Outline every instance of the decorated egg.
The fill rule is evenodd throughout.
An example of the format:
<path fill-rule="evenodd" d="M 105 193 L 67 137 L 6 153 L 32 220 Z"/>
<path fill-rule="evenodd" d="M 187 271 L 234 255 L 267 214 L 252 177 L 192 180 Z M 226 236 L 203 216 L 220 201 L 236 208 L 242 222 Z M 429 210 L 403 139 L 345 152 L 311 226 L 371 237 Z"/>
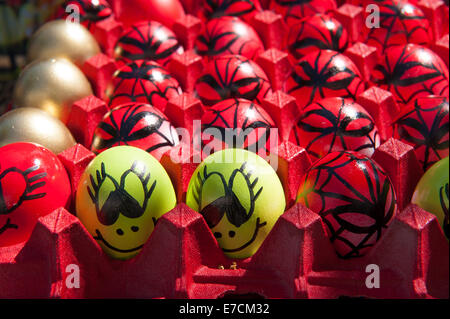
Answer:
<path fill-rule="evenodd" d="M 15 85 L 13 92 L 13 99 L 12 103 L 14 107 L 32 107 L 41 109 L 65 123 L 67 123 L 71 108 L 73 103 L 83 98 L 93 94 L 91 86 L 88 80 L 80 69 L 76 65 L 65 59 L 47 59 L 49 60 L 36 61 L 30 64 L 23 69 Z"/>
<path fill-rule="evenodd" d="M 108 112 L 95 130 L 91 150 L 97 154 L 115 146 L 126 145 L 137 147 L 142 149 L 153 155 L 156 159 L 160 160 L 163 154 L 179 143 L 177 132 L 163 113 L 151 105 L 138 103 L 129 103 L 117 107 Z"/>
<path fill-rule="evenodd" d="M 58 18 L 63 18 L 72 17 L 75 13 L 79 14 L 79 22 L 90 31 L 93 31 L 96 23 L 104 20 L 112 16 L 113 14 L 111 7 L 107 0 L 66 0 L 57 11 L 56 16 Z"/>
<path fill-rule="evenodd" d="M 119 105 L 131 102 L 135 102 L 148 103 L 164 112 L 166 106 L 169 99 L 176 97 L 182 94 L 182 90 L 178 82 L 167 70 L 154 61 L 138 60 L 125 65 L 117 70 L 108 86 L 106 94 L 109 96 L 109 106 L 112 108 Z"/>
<path fill-rule="evenodd" d="M 339 97 L 356 99 L 356 96 L 364 91 L 365 87 L 359 71 L 355 64 L 348 58 L 344 55 L 338 52 L 330 50 L 314 51 L 301 58 L 295 66 L 291 74 L 285 82 L 285 91 L 295 97 L 300 108 L 302 108 L 320 99 L 327 97 Z"/>
<path fill-rule="evenodd" d="M 171 29 L 175 22 L 185 17 L 185 13 L 182 5 L 179 0 L 134 0 L 131 6 L 129 0 L 114 0 L 114 10 L 119 21 L 123 23 L 126 28 L 137 22 L 153 20 L 162 23 Z"/>
<path fill-rule="evenodd" d="M 91 34 L 83 25 L 60 19 L 52 21 L 46 23 L 37 30 L 32 36 L 29 41 L 27 53 L 27 59 L 28 63 L 33 61 L 54 58 L 66 58 L 75 64 L 80 67 L 90 58 L 102 52 L 97 42 Z"/>
<path fill-rule="evenodd" d="M 253 16 L 258 12 L 262 10 L 259 0 L 254 0 L 250 1 L 246 0 L 203 0 L 203 6 L 205 15 L 207 19 L 215 18 L 225 16 L 233 16 L 241 18 L 245 21 L 250 21 Z"/>
<path fill-rule="evenodd" d="M 302 179 L 298 192 L 297 202 L 301 203 L 321 216 L 325 226 L 327 234 L 331 241 L 338 255 L 342 258 L 350 258 L 363 256 L 377 243 L 394 217 L 397 209 L 396 194 L 389 178 L 383 169 L 371 159 L 361 154 L 350 151 L 343 151 L 339 152 L 332 152 L 315 162 Z"/>
<path fill-rule="evenodd" d="M 381 88 L 389 91 L 393 94 L 400 105 L 406 104 L 421 96 L 436 95 L 445 96 L 449 96 L 449 77 L 448 68 L 440 57 L 432 51 L 419 45 L 410 44 L 391 47 L 386 50 L 384 55 L 380 58 L 372 73 L 371 81 Z"/>
<path fill-rule="evenodd" d="M 381 54 L 386 49 L 396 45 L 411 43 L 426 45 L 431 42 L 431 38 L 429 22 L 424 14 L 420 9 L 410 2 L 394 0 L 388 0 L 377 4 L 379 17 L 379 26 L 367 28 L 367 38 L 366 43 L 377 48 Z M 371 18 L 367 16 L 373 12 L 366 10 L 366 20 Z"/>
<path fill-rule="evenodd" d="M 448 240 L 450 237 L 449 214 L 449 157 L 447 156 L 436 163 L 429 168 L 422 177 L 417 185 L 412 198 L 412 202 L 427 211 L 435 215 L 443 229 Z"/>
<path fill-rule="evenodd" d="M 302 112 L 299 120 L 293 131 L 296 143 L 306 149 L 308 153 L 316 158 L 320 158 L 330 152 L 347 150 L 351 151 L 355 151 L 365 155 L 371 157 L 375 150 L 380 144 L 380 140 L 378 130 L 372 117 L 364 108 L 352 100 L 338 97 L 333 97 L 320 100 L 305 107 Z"/>
<path fill-rule="evenodd" d="M 117 259 L 129 259 L 137 255 L 153 231 L 158 220 L 161 216 L 175 207 L 176 203 L 176 198 L 174 189 L 170 179 L 163 167 L 153 156 L 141 149 L 130 146 L 118 146 L 107 150 L 96 156 L 87 167 L 80 180 L 76 195 L 76 215 L 107 255 Z"/>
<path fill-rule="evenodd" d="M 157 21 L 144 21 L 133 25 L 124 31 L 123 35 L 118 40 L 115 50 L 116 58 L 125 64 L 129 63 L 136 60 L 151 60 L 157 62 L 163 66 L 167 65 L 167 64 L 174 53 L 182 53 L 183 49 L 176 36 L 172 31 Z"/>
<path fill-rule="evenodd" d="M 246 258 L 252 256 L 258 249 L 278 219 L 283 214 L 285 207 L 285 200 L 283 188 L 277 174 L 266 161 L 254 153 L 241 149 L 227 149 L 215 153 L 206 158 L 196 169 L 189 183 L 186 198 L 187 205 L 202 215 L 217 240 L 219 245 L 227 256 L 231 258 Z"/>
<path fill-rule="evenodd" d="M 30 142 L 39 144 L 56 154 L 57 154 L 75 145 L 76 141 L 67 127 L 60 121 L 46 112 L 36 108 L 19 108 L 10 111 L 0 117 L 0 147 L 9 144 L 19 142 Z"/>
<path fill-rule="evenodd" d="M 244 99 L 228 99 L 207 108 L 201 120 L 202 124 L 202 135 L 203 149 L 207 149 L 221 150 L 225 148 L 243 148 L 256 153 L 263 157 L 269 153 L 271 145 L 278 145 L 278 135 L 271 136 L 276 126 L 269 114 L 260 105 Z M 273 140 L 271 144 L 271 137 Z"/>
<path fill-rule="evenodd" d="M 287 48 L 295 59 L 299 59 L 311 52 L 318 50 L 325 50 L 327 49 L 335 51 L 342 52 L 348 47 L 349 43 L 348 33 L 339 21 L 328 15 L 324 14 L 318 14 L 303 19 L 289 29 L 287 43 Z"/>
<path fill-rule="evenodd" d="M 39 217 L 46 215 L 61 207 L 66 207 L 70 204 L 71 192 L 71 186 L 67 172 L 55 154 L 40 145 L 32 143 L 12 143 L 0 148 L 0 247 L 12 245 L 27 241 L 31 234 Z"/>
<path fill-rule="evenodd" d="M 207 64 L 202 76 L 197 80 L 195 88 L 198 96 L 205 105 L 210 106 L 229 98 L 243 98 L 260 104 L 262 100 L 272 92 L 270 83 L 264 71 L 254 62 L 240 55 L 224 55 L 216 58 Z"/>
<path fill-rule="evenodd" d="M 449 104 L 448 97 L 429 96 L 427 97 L 420 97 L 412 101 L 402 109 L 398 117 L 394 123 L 394 131 L 395 137 L 404 142 L 413 146 L 419 161 L 422 165 L 424 171 L 436 162 L 449 155 Z"/>
<path fill-rule="evenodd" d="M 272 0 L 270 2 L 270 8 L 283 16 L 285 20 L 289 27 L 291 27 L 299 22 L 303 18 L 311 16 L 318 13 L 327 13 L 331 12 L 337 8 L 336 0 Z"/>
<path fill-rule="evenodd" d="M 196 49 L 199 54 L 205 56 L 212 57 L 229 54 L 237 54 L 245 57 L 249 59 L 255 59 L 258 55 L 264 51 L 264 46 L 255 30 L 249 25 L 236 17 L 231 17 L 226 16 L 213 19 L 207 22 L 204 32 L 197 38 L 196 45 Z"/>

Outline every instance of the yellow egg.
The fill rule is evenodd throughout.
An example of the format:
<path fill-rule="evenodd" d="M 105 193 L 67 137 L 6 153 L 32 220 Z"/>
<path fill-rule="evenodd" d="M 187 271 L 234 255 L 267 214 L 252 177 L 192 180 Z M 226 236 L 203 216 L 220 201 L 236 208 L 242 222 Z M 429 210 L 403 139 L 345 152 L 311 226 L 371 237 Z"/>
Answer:
<path fill-rule="evenodd" d="M 186 199 L 187 205 L 202 214 L 225 254 L 231 258 L 246 258 L 252 256 L 259 248 L 278 219 L 283 213 L 285 209 L 285 198 L 282 185 L 274 169 L 262 158 L 254 153 L 241 149 L 227 149 L 212 154 L 201 163 L 194 173 L 189 184 Z"/>
<path fill-rule="evenodd" d="M 89 232 L 109 256 L 119 259 L 129 259 L 137 255 L 153 231 L 157 221 L 161 216 L 175 207 L 176 203 L 176 195 L 170 179 L 163 167 L 153 156 L 141 149 L 129 146 L 117 146 L 109 149 L 101 153 L 89 164 L 81 178 L 76 195 L 76 210 L 77 216 Z"/>

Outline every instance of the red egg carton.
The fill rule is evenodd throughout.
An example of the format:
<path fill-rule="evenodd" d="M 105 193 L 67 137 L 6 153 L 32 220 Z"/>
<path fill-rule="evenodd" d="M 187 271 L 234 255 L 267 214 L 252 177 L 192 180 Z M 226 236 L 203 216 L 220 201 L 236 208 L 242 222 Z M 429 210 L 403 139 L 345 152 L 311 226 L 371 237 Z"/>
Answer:
<path fill-rule="evenodd" d="M 321 217 L 300 204 L 295 204 L 301 178 L 311 165 L 311 160 L 305 149 L 290 142 L 289 135 L 300 114 L 296 99 L 282 91 L 284 81 L 291 71 L 292 66 L 282 44 L 282 36 L 286 31 L 282 17 L 268 10 L 269 1 L 262 0 L 263 10 L 253 17 L 251 24 L 263 38 L 266 49 L 256 60 L 268 74 L 274 91 L 261 103 L 280 129 L 280 143 L 274 152 L 278 165 L 277 173 L 284 187 L 287 207 L 256 254 L 244 260 L 229 259 L 225 256 L 201 215 L 184 204 L 189 181 L 201 156 L 191 144 L 180 144 L 162 157 L 161 162 L 172 179 L 177 195 L 177 206 L 161 218 L 139 255 L 128 261 L 114 260 L 107 256 L 75 215 L 74 206 L 59 209 L 39 219 L 29 240 L 25 243 L 0 249 L 0 298 L 204 298 L 237 297 L 248 294 L 270 298 L 338 298 L 343 296 L 377 298 L 449 298 L 449 245 L 435 216 L 410 203 L 414 188 L 423 173 L 412 147 L 392 138 L 392 121 L 399 109 L 391 93 L 376 87 L 371 87 L 357 97 L 357 102 L 367 109 L 377 124 L 383 144 L 377 149 L 373 157 L 388 173 L 396 191 L 399 211 L 375 247 L 364 257 L 352 259 L 339 259 L 327 236 Z M 74 103 L 68 125 L 79 144 L 58 155 L 70 175 L 74 199 L 77 186 L 82 173 L 94 156 L 89 150 L 95 128 L 108 110 L 105 91 L 116 68 L 112 53 L 121 25 L 113 19 L 107 19 L 97 30 L 95 35 L 104 51 L 86 62 L 82 69 L 91 82 L 95 95 Z M 188 15 L 174 23 L 173 29 L 186 49 L 184 53 L 173 57 L 167 68 L 179 82 L 185 93 L 168 102 L 165 113 L 175 126 L 184 127 L 194 136 L 193 121 L 201 118 L 205 108 L 195 95 L 195 82 L 203 68 L 204 60 L 194 51 L 194 42 L 205 22 L 194 16 L 197 1 L 183 0 Z M 361 25 L 362 10 L 354 1 L 340 6 L 333 15 L 350 30 L 352 44 L 345 53 L 359 68 L 367 82 L 377 53 L 363 42 L 354 26 Z M 374 271 L 379 272 L 380 288 L 371 288 L 370 279 Z M 79 282 L 73 280 L 79 274 Z"/>
<path fill-rule="evenodd" d="M 380 241 L 367 255 L 361 258 L 346 260 L 338 257 L 327 237 L 320 217 L 300 204 L 294 205 L 281 216 L 257 253 L 249 258 L 241 260 L 228 259 L 223 253 L 202 216 L 180 202 L 177 207 L 163 216 L 138 256 L 128 261 L 113 260 L 108 257 L 76 217 L 62 208 L 40 218 L 30 238 L 26 243 L 10 247 L 0 248 L 0 297 L 5 298 L 217 298 L 250 294 L 270 298 L 338 298 L 343 296 L 377 298 L 448 298 L 449 269 L 448 242 L 445 238 L 436 218 L 431 214 L 411 204 L 400 210 Z M 377 158 L 382 165 L 396 166 L 399 170 L 395 172 L 400 175 L 410 171 L 414 158 L 412 149 L 394 140 L 379 151 Z M 72 177 L 72 182 L 76 185 L 79 174 L 94 155 L 79 145 L 59 155 Z M 293 156 L 288 144 L 278 155 L 288 164 L 279 172 L 285 184 L 290 174 L 299 172 L 288 168 L 302 155 Z M 374 266 L 379 271 L 380 285 L 376 289 L 366 284 Z M 397 179 L 392 178 L 398 192 Z M 72 278 L 77 273 L 77 281 Z"/>

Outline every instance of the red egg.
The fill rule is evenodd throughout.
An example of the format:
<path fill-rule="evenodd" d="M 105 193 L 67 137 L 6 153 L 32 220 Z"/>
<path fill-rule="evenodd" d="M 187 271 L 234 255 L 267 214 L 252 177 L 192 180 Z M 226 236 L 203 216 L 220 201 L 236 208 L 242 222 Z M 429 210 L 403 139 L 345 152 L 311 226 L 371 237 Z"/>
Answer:
<path fill-rule="evenodd" d="M 346 30 L 339 21 L 326 14 L 316 14 L 316 15 L 302 19 L 299 23 L 290 28 L 287 41 L 287 48 L 294 58 L 299 59 L 308 54 L 314 51 L 327 49 L 342 52 L 348 47 L 349 43 L 348 34 Z"/>
<path fill-rule="evenodd" d="M 270 136 L 274 132 L 270 130 L 276 127 L 275 123 L 268 113 L 263 108 L 257 104 L 244 99 L 228 99 L 207 108 L 201 120 L 203 133 L 202 139 L 203 145 L 208 145 L 216 151 L 228 148 L 243 148 L 265 156 L 270 151 L 271 143 L 271 137 L 273 140 L 272 145 L 277 145 L 278 141 L 278 136 Z"/>
<path fill-rule="evenodd" d="M 283 16 L 289 27 L 291 27 L 299 22 L 303 18 L 311 16 L 317 13 L 329 13 L 336 9 L 337 5 L 335 0 L 270 0 L 270 8 Z"/>
<path fill-rule="evenodd" d="M 258 12 L 262 10 L 259 0 L 251 0 L 253 1 L 245 0 L 203 0 L 204 13 L 207 19 L 215 18 L 225 16 L 233 16 L 241 18 L 246 21 L 250 21 L 253 16 Z"/>
<path fill-rule="evenodd" d="M 439 56 L 432 51 L 424 47 L 413 44 L 407 44 L 393 47 L 386 50 L 384 55 L 380 58 L 372 74 L 371 81 L 380 87 L 391 92 L 395 97 L 397 101 L 400 105 L 407 104 L 415 99 L 419 97 L 431 95 L 449 96 L 449 77 L 448 68 Z"/>
<path fill-rule="evenodd" d="M 177 132 L 163 113 L 151 105 L 138 103 L 129 103 L 117 107 L 108 112 L 95 130 L 91 149 L 94 153 L 98 154 L 112 147 L 126 145 L 137 147 L 145 150 L 160 160 L 163 154 L 179 143 Z"/>
<path fill-rule="evenodd" d="M 91 31 L 93 31 L 94 26 L 99 22 L 104 20 L 112 16 L 113 12 L 109 4 L 106 0 L 66 0 L 57 11 L 56 18 L 68 18 L 66 17 L 74 18 L 77 12 L 73 10 L 78 10 L 79 15 L 80 23 Z"/>
<path fill-rule="evenodd" d="M 137 60 L 122 67 L 115 73 L 107 90 L 107 94 L 109 97 L 109 106 L 112 108 L 119 105 L 131 102 L 137 102 L 148 103 L 164 112 L 168 100 L 174 97 L 181 95 L 182 91 L 177 80 L 171 76 L 167 70 L 157 63 L 153 61 Z"/>
<path fill-rule="evenodd" d="M 67 207 L 70 203 L 71 187 L 68 175 L 64 167 L 57 157 L 49 150 L 39 145 L 31 143 L 13 143 L 0 148 L 0 247 L 17 244 L 28 240 L 39 217 L 46 215 L 61 207 Z"/>
<path fill-rule="evenodd" d="M 260 104 L 262 100 L 272 92 L 270 83 L 264 71 L 254 62 L 242 56 L 236 55 L 226 55 L 218 57 L 206 65 L 203 75 L 197 80 L 195 88 L 198 96 L 204 104 L 210 106 L 229 98 L 243 98 Z"/>
<path fill-rule="evenodd" d="M 394 217 L 397 210 L 396 195 L 390 179 L 381 167 L 371 159 L 359 153 L 348 151 L 330 153 L 314 163 L 302 180 L 298 193 L 297 201 L 304 205 L 321 216 L 328 235 L 338 255 L 343 258 L 350 258 L 363 256 L 377 243 Z"/>
<path fill-rule="evenodd" d="M 167 65 L 174 53 L 183 53 L 183 48 L 172 31 L 160 23 L 155 21 L 147 21 L 135 24 L 126 30 L 124 32 L 117 42 L 115 50 L 117 59 L 126 64 L 136 60 L 151 60 L 157 62 L 163 66 Z"/>
<path fill-rule="evenodd" d="M 366 28 L 367 34 L 366 43 L 379 49 L 380 53 L 389 48 L 396 45 L 411 43 L 426 45 L 432 41 L 431 36 L 429 23 L 423 12 L 417 6 L 405 1 L 394 1 L 390 0 L 377 4 L 379 12 L 379 26 L 376 27 Z M 370 10 L 366 11 L 366 19 L 369 18 Z"/>
<path fill-rule="evenodd" d="M 340 97 L 356 99 L 356 96 L 364 91 L 365 87 L 359 71 L 355 64 L 348 58 L 344 55 L 338 52 L 329 50 L 320 50 L 310 53 L 298 61 L 289 77 L 285 83 L 285 91 L 295 97 L 300 108 L 302 108 L 320 99 L 328 97 Z"/>
<path fill-rule="evenodd" d="M 185 17 L 185 12 L 182 5 L 179 0 L 134 0 L 131 5 L 130 0 L 113 0 L 113 7 L 117 17 L 124 25 L 126 28 L 138 22 L 152 20 L 160 22 L 171 29 L 176 21 Z"/>
<path fill-rule="evenodd" d="M 238 18 L 225 16 L 220 18 L 213 19 L 208 22 L 204 31 L 197 39 L 196 44 L 196 49 L 199 54 L 210 57 L 214 57 L 229 54 L 237 54 L 250 59 L 255 59 L 258 55 L 264 51 L 264 46 L 255 30 L 249 25 Z"/>
<path fill-rule="evenodd" d="M 417 156 L 425 171 L 436 162 L 445 157 L 449 156 L 449 102 L 448 97 L 429 96 L 415 99 L 402 109 L 398 117 L 394 123 L 394 131 L 395 137 L 404 142 L 413 146 Z"/>
<path fill-rule="evenodd" d="M 380 144 L 380 140 L 378 130 L 372 117 L 363 107 L 352 100 L 338 97 L 333 97 L 320 100 L 305 107 L 294 129 L 295 142 L 307 150 L 309 154 L 315 158 L 320 158 L 333 151 L 355 151 L 370 157 L 372 156 L 375 150 Z"/>

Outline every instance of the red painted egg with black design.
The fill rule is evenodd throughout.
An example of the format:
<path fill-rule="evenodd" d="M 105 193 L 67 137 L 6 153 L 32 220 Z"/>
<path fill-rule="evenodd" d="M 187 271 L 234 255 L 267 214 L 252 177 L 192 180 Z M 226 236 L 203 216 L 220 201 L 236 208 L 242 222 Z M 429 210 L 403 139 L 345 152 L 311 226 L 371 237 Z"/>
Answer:
<path fill-rule="evenodd" d="M 342 52 L 348 47 L 349 43 L 348 34 L 346 30 L 340 22 L 329 15 L 323 14 L 316 14 L 316 15 L 302 19 L 299 23 L 290 28 L 287 41 L 287 48 L 291 54 L 295 59 L 299 59 L 308 54 L 314 51 L 327 49 Z"/>
<path fill-rule="evenodd" d="M 136 103 L 129 103 L 117 107 L 108 112 L 104 117 L 95 130 L 91 149 L 94 153 L 98 154 L 112 147 L 117 146 L 125 145 L 137 147 L 147 151 L 157 159 L 160 160 L 163 154 L 179 143 L 178 135 L 175 129 L 164 114 L 154 107 L 148 104 Z"/>
<path fill-rule="evenodd" d="M 80 23 L 92 32 L 96 24 L 97 23 L 106 19 L 113 16 L 113 12 L 107 0 L 66 0 L 57 11 L 56 18 L 68 18 L 72 19 L 79 18 Z M 76 14 L 79 14 L 78 18 Z"/>
<path fill-rule="evenodd" d="M 313 15 L 319 13 L 330 13 L 337 8 L 336 0 L 271 0 L 270 4 L 270 8 L 283 16 L 285 20 L 289 27 L 291 27 L 296 24 L 302 19 Z"/>
<path fill-rule="evenodd" d="M 405 1 L 395 1 L 389 0 L 377 4 L 379 12 L 379 25 L 375 27 L 366 27 L 365 31 L 367 32 L 366 41 L 368 45 L 376 47 L 382 54 L 384 50 L 396 45 L 411 43 L 426 45 L 432 41 L 430 30 L 430 26 L 428 20 L 422 11 L 413 4 Z M 366 19 L 370 20 L 369 15 L 374 13 L 367 9 L 366 14 Z"/>
<path fill-rule="evenodd" d="M 314 102 L 327 97 L 339 97 L 356 99 L 356 96 L 364 91 L 365 86 L 358 69 L 354 63 L 346 56 L 338 52 L 330 50 L 320 50 L 308 54 L 298 61 L 291 74 L 285 82 L 285 92 L 295 97 L 300 108 L 302 108 Z"/>
<path fill-rule="evenodd" d="M 155 21 L 146 21 L 135 24 L 124 31 L 124 32 L 117 42 L 115 50 L 116 58 L 117 59 L 124 64 L 126 64 L 136 60 L 151 60 L 157 62 L 163 66 L 167 65 L 174 53 L 183 53 L 183 49 L 176 36 L 172 31 L 160 23 Z"/>
<path fill-rule="evenodd" d="M 202 124 L 202 136 L 203 150 L 209 155 L 213 150 L 218 151 L 227 148 L 242 148 L 253 152 L 261 156 L 265 156 L 270 152 L 271 146 L 278 146 L 278 134 L 274 134 L 274 130 L 276 126 L 273 120 L 267 112 L 260 105 L 244 99 L 228 99 L 207 108 L 201 120 Z"/>
<path fill-rule="evenodd" d="M 376 85 L 392 93 L 400 105 L 407 104 L 417 98 L 430 95 L 449 96 L 449 75 L 448 68 L 440 57 L 432 51 L 422 46 L 413 44 L 407 44 L 393 47 L 386 50 L 384 55 L 380 58 L 372 73 L 371 81 Z"/>
<path fill-rule="evenodd" d="M 385 171 L 373 160 L 359 153 L 350 151 L 343 151 L 329 153 L 321 159 L 315 162 L 302 179 L 298 192 L 297 202 L 301 203 L 321 216 L 327 233 L 338 255 L 342 258 L 351 258 L 363 256 L 378 242 L 395 216 L 397 209 L 396 196 L 393 185 Z"/>
<path fill-rule="evenodd" d="M 316 159 L 320 158 L 333 151 L 355 151 L 370 157 L 372 156 L 375 150 L 380 144 L 380 140 L 378 130 L 372 117 L 363 107 L 352 100 L 338 97 L 333 97 L 320 100 L 305 107 L 293 131 L 296 143 L 306 149 L 310 155 Z"/>
<path fill-rule="evenodd" d="M 71 187 L 68 175 L 64 167 L 57 157 L 49 150 L 37 144 L 31 143 L 13 143 L 0 148 L 0 247 L 12 245 L 24 242 L 29 238 L 39 217 L 46 215 L 61 207 L 66 207 L 70 204 L 71 192 Z"/>
<path fill-rule="evenodd" d="M 233 16 L 241 18 L 245 21 L 249 22 L 254 15 L 262 10 L 259 0 L 203 0 L 204 16 L 205 14 L 206 19 L 210 19 L 225 16 Z"/>
<path fill-rule="evenodd" d="M 205 105 L 210 106 L 229 98 L 243 98 L 261 104 L 261 101 L 272 92 L 271 86 L 266 74 L 256 63 L 249 59 L 239 55 L 224 55 L 218 57 L 207 64 L 201 77 L 197 80 L 195 88 L 198 96 Z"/>
<path fill-rule="evenodd" d="M 207 56 L 212 58 L 217 56 L 229 54 L 237 54 L 250 59 L 255 59 L 258 55 L 264 51 L 264 46 L 257 33 L 250 25 L 235 17 L 229 17 L 224 17 L 213 19 L 208 22 L 204 31 L 197 39 L 196 44 L 196 50 L 200 55 Z"/>
<path fill-rule="evenodd" d="M 182 90 L 178 82 L 164 67 L 153 61 L 138 60 L 130 63 L 122 67 L 117 70 L 108 86 L 106 94 L 109 98 L 109 106 L 112 108 L 119 105 L 131 102 L 135 102 L 148 103 L 164 112 L 166 106 L 169 99 L 176 97 L 182 94 Z"/>
<path fill-rule="evenodd" d="M 449 101 L 448 97 L 430 96 L 418 98 L 411 102 L 402 109 L 398 117 L 394 123 L 394 134 L 396 138 L 414 147 L 417 156 L 425 171 L 438 161 L 449 155 Z"/>

